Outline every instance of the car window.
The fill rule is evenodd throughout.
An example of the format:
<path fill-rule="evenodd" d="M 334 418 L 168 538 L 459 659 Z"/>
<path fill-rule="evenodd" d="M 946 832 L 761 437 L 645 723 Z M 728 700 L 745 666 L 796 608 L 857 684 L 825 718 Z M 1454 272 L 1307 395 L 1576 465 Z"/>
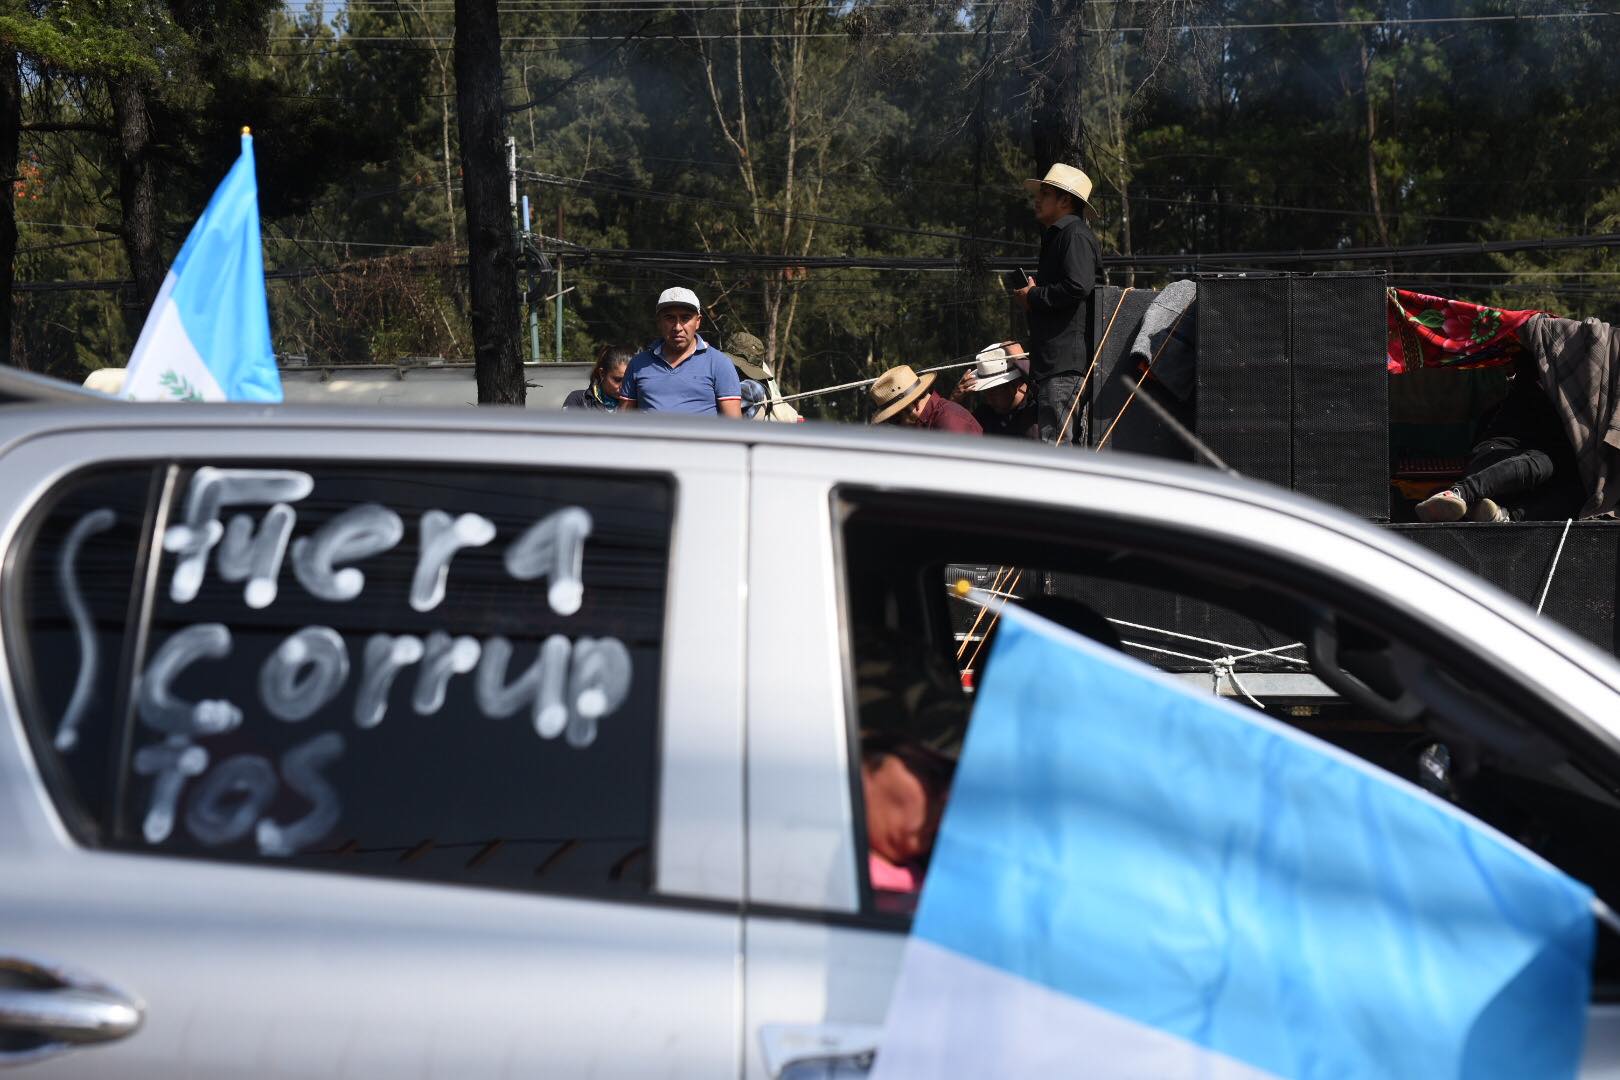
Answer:
<path fill-rule="evenodd" d="M 126 850 L 564 892 L 635 894 L 649 888 L 664 604 L 672 517 L 672 484 L 667 478 L 588 473 L 361 466 L 299 467 L 186 464 L 166 470 L 163 521 L 155 521 L 145 566 L 136 530 L 95 532 L 70 574 L 62 570 L 75 530 L 89 529 L 117 481 L 101 476 L 76 480 L 37 514 L 38 532 L 20 550 L 20 663 L 35 688 L 28 705 L 36 748 L 72 781 L 56 790 L 90 843 Z M 100 669 L 100 697 L 76 718 L 62 702 L 61 684 L 83 669 L 87 654 L 67 643 L 59 576 L 87 592 L 111 591 L 91 556 L 117 563 L 127 607 L 131 571 L 147 586 L 134 621 L 109 597 L 87 613 L 103 654 L 124 657 L 115 677 Z M 118 519 L 140 517 L 127 498 L 105 503 Z M 77 723 L 80 745 L 61 744 L 66 721 Z"/>
<path fill-rule="evenodd" d="M 102 824 L 111 821 L 113 788 L 110 765 L 120 718 L 127 708 L 126 627 L 138 614 L 139 574 L 145 538 L 150 536 L 163 475 L 155 466 L 134 466 L 74 477 L 50 492 L 20 532 L 12 550 L 25 553 L 6 573 L 6 639 L 13 661 L 14 686 L 35 738 L 40 766 L 62 797 L 60 803 L 76 833 L 100 839 Z"/>
<path fill-rule="evenodd" d="M 1071 521 L 1044 508 L 969 506 L 934 497 L 873 494 L 843 491 L 845 606 L 859 751 L 851 769 L 867 911 L 904 927 L 927 869 L 927 857 L 970 717 L 973 690 L 993 649 L 996 615 L 962 598 L 955 585 L 963 579 L 1199 688 L 1268 713 L 1423 787 L 1535 850 L 1613 903 L 1620 885 L 1606 839 L 1620 826 L 1616 779 L 1573 738 L 1564 741 L 1547 704 L 1512 678 L 1510 665 L 1471 655 L 1465 632 L 1448 641 L 1408 624 L 1368 589 L 1231 545 L 1075 515 Z M 1620 961 L 1612 935 L 1601 935 L 1597 957 L 1598 993 L 1620 990 Z"/>

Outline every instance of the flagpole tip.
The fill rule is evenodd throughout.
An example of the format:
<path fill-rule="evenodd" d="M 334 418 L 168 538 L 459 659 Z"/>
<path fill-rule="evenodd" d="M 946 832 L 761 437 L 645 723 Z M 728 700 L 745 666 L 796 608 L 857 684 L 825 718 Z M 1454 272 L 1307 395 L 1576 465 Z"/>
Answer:
<path fill-rule="evenodd" d="M 246 136 L 251 136 L 252 132 L 251 127 L 244 125 L 241 129 L 241 135 Z"/>

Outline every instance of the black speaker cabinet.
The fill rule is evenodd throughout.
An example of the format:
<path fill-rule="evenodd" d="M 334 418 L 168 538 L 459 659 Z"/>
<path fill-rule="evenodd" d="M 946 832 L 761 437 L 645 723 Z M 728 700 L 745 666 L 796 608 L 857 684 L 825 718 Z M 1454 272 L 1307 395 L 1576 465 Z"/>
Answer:
<path fill-rule="evenodd" d="M 1386 371 L 1385 283 L 1381 274 L 1291 278 L 1289 327 L 1292 368 L 1292 456 L 1294 489 L 1370 520 L 1388 520 L 1390 500 L 1388 377 Z"/>
<path fill-rule="evenodd" d="M 1303 492 L 1365 518 L 1387 521 L 1389 497 L 1387 377 L 1385 371 L 1384 279 L 1380 274 L 1344 274 L 1313 277 L 1265 276 L 1218 277 L 1199 280 L 1197 308 L 1198 330 L 1197 424 L 1199 436 L 1239 472 Z"/>
<path fill-rule="evenodd" d="M 1611 654 L 1620 655 L 1620 639 L 1616 635 L 1617 584 L 1620 580 L 1620 521 L 1585 521 L 1573 523 L 1554 570 L 1554 560 L 1564 528 L 1564 522 L 1401 524 L 1388 526 L 1400 535 L 1457 564 L 1534 608 L 1544 586 L 1548 588 L 1543 614 Z"/>
<path fill-rule="evenodd" d="M 1092 341 L 1099 344 L 1090 393 L 1088 435 L 1089 444 L 1107 451 L 1116 450 L 1178 460 L 1194 460 L 1189 447 L 1153 411 L 1132 398 L 1133 388 L 1137 397 L 1150 396 L 1190 430 L 1195 422 L 1190 405 L 1179 401 L 1150 377 L 1136 390 L 1140 374 L 1129 355 L 1147 311 L 1158 294 L 1153 290 L 1099 286 L 1094 293 Z"/>
<path fill-rule="evenodd" d="M 1196 307 L 1198 349 L 1197 364 L 1196 419 L 1198 437 L 1239 473 L 1285 487 L 1292 487 L 1292 392 L 1289 355 L 1289 278 L 1277 277 L 1214 278 L 1199 280 Z"/>

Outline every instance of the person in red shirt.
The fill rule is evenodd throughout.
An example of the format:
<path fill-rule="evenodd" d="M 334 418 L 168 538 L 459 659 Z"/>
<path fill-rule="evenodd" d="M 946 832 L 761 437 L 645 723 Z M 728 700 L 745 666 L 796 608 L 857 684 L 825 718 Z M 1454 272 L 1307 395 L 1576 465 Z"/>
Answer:
<path fill-rule="evenodd" d="M 933 372 L 919 377 L 909 366 L 902 365 L 886 372 L 874 382 L 869 392 L 873 408 L 872 424 L 880 424 L 892 421 L 908 426 L 976 435 L 982 434 L 982 427 L 965 408 L 942 397 L 931 389 L 936 377 Z"/>

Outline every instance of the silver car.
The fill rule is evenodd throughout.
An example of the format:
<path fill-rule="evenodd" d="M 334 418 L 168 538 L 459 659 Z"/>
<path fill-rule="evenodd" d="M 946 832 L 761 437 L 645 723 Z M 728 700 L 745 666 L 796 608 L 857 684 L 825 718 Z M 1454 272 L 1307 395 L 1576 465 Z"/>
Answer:
<path fill-rule="evenodd" d="M 1612 837 L 1620 834 L 1620 671 L 1610 657 L 1401 539 L 1278 490 L 1137 459 L 915 433 L 480 411 L 437 412 L 62 403 L 0 406 L 0 1055 L 41 1077 L 764 1076 L 860 1072 L 887 1007 L 914 898 L 871 881 L 859 746 L 875 732 L 914 737 L 947 749 L 960 738 L 992 619 L 961 603 L 951 585 L 965 575 L 1202 685 L 1238 697 L 1415 781 L 1527 843 L 1614 903 L 1620 888 Z M 1620 1069 L 1620 948 L 1601 934 L 1585 1064 L 1592 1076 Z"/>

